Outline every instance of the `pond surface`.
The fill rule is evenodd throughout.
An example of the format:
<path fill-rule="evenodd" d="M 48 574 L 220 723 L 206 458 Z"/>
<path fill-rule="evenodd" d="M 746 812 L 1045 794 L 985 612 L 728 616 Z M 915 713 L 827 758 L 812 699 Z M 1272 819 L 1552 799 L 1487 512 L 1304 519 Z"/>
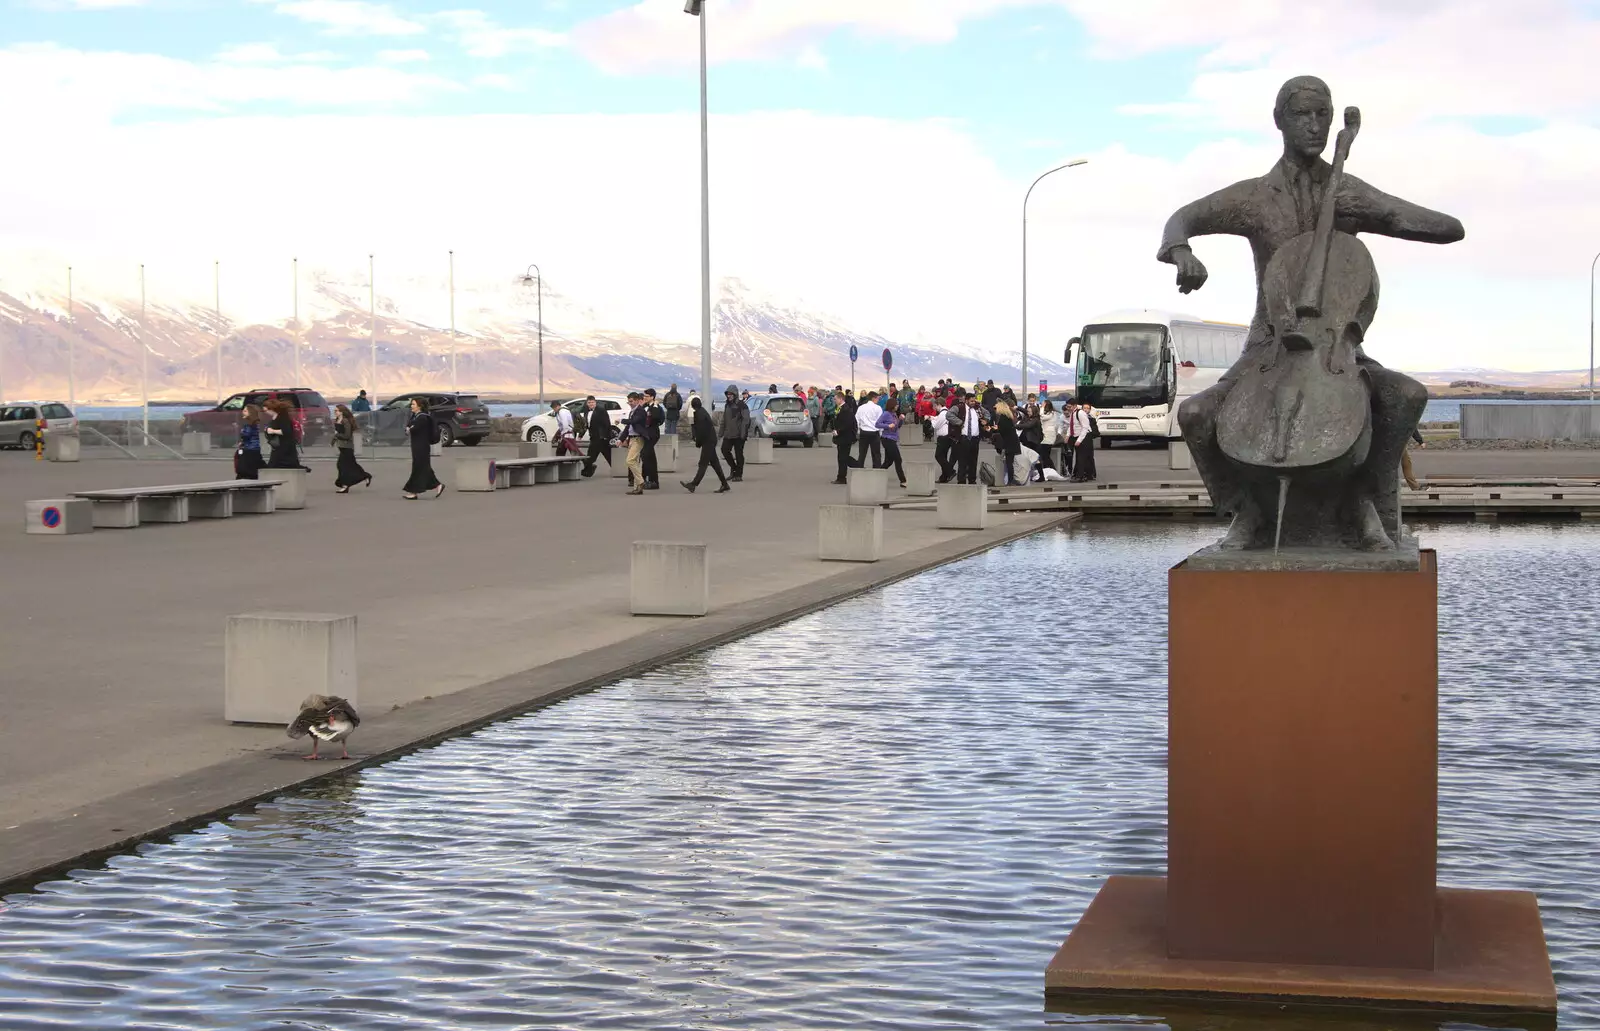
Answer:
<path fill-rule="evenodd" d="M 1107 874 L 1164 872 L 1164 569 L 1216 536 L 1216 527 L 1095 523 L 1087 530 L 1043 535 L 949 566 L 746 640 L 416 754 L 6 899 L 0 909 L 0 1025 L 7 1031 L 47 1028 L 192 1029 L 1022 1029 L 1048 1026 L 1371 1030 L 1479 1025 L 1105 1003 L 1104 1012 L 1045 1012 L 1044 967 Z M 1563 1027 L 1599 1027 L 1600 714 L 1590 687 L 1596 656 L 1592 577 L 1600 558 L 1600 526 L 1426 527 L 1424 541 L 1441 552 L 1441 882 L 1539 891 L 1561 989 Z M 1062 584 L 1069 576 L 1094 609 L 1077 615 Z"/>

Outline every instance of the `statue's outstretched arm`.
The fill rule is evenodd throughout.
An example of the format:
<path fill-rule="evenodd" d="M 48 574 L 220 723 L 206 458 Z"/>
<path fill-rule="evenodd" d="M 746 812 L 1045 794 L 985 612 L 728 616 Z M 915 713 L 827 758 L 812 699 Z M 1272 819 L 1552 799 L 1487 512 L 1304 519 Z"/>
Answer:
<path fill-rule="evenodd" d="M 1257 184 L 1257 180 L 1246 180 L 1227 187 L 1182 207 L 1170 217 L 1166 224 L 1157 257 L 1160 262 L 1178 264 L 1173 252 L 1175 248 L 1186 247 L 1192 237 L 1208 235 L 1235 235 L 1248 236 L 1254 224 L 1249 201 Z"/>
<path fill-rule="evenodd" d="M 1347 176 L 1338 201 L 1338 229 L 1351 233 L 1367 233 L 1414 241 L 1443 244 L 1456 242 L 1464 239 L 1464 226 L 1454 217 L 1387 194 L 1352 176 Z"/>

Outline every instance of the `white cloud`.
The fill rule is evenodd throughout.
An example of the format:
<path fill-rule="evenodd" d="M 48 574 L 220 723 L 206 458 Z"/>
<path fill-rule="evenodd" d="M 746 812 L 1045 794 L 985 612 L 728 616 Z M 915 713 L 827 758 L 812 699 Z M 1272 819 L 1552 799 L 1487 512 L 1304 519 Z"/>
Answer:
<path fill-rule="evenodd" d="M 378 58 L 382 61 L 389 63 L 409 63 L 424 62 L 430 60 L 431 56 L 428 51 L 420 49 L 401 49 L 379 51 Z"/>
<path fill-rule="evenodd" d="M 562 34 L 535 27 L 513 27 L 500 25 L 482 11 L 462 9 L 439 12 L 433 17 L 462 47 L 471 57 L 496 58 L 519 53 L 532 53 L 563 46 L 567 40 Z"/>
<path fill-rule="evenodd" d="M 317 26 L 329 35 L 364 35 L 393 36 L 416 35 L 426 32 L 426 26 L 418 21 L 401 15 L 391 5 L 360 0 L 253 0 L 258 3 L 271 3 L 275 12 Z"/>
<path fill-rule="evenodd" d="M 126 114 L 156 111 L 220 112 L 242 103 L 276 101 L 321 108 L 398 103 L 461 87 L 443 78 L 376 66 L 337 68 L 252 47 L 243 55 L 254 60 L 240 60 L 237 54 L 200 64 L 152 54 L 80 51 L 51 44 L 22 44 L 0 50 L 0 121 L 16 133 L 31 132 L 54 136 L 58 125 L 107 121 Z"/>
<path fill-rule="evenodd" d="M 927 43 L 947 42 L 955 38 L 962 21 L 1006 8 L 1038 5 L 1046 0 L 769 0 L 713 0 L 706 5 L 709 59 L 713 61 L 754 60 L 800 55 L 837 30 L 848 29 L 869 37 L 898 38 Z M 573 35 L 582 54 L 607 71 L 622 73 L 693 65 L 698 59 L 696 19 L 683 13 L 682 4 L 644 0 L 633 6 L 583 23 Z"/>

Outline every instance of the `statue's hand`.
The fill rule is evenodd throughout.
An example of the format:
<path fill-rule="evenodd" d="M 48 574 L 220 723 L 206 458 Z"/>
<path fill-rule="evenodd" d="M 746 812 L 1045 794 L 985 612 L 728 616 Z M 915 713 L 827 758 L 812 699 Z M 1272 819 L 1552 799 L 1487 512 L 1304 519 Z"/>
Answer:
<path fill-rule="evenodd" d="M 1175 249 L 1172 256 L 1177 267 L 1176 282 L 1181 294 L 1186 294 L 1200 289 L 1208 278 L 1208 271 L 1205 266 L 1187 247 Z"/>

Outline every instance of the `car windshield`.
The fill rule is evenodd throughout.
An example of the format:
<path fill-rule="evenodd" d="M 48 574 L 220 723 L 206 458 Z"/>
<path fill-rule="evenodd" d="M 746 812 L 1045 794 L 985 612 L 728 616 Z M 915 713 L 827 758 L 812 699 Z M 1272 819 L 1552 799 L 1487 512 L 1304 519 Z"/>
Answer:
<path fill-rule="evenodd" d="M 804 404 L 798 397 L 776 397 L 768 400 L 765 407 L 770 411 L 776 413 L 796 413 L 804 410 Z"/>
<path fill-rule="evenodd" d="M 408 396 L 393 399 L 382 406 L 382 410 L 386 411 L 390 411 L 409 408 L 411 398 Z"/>

